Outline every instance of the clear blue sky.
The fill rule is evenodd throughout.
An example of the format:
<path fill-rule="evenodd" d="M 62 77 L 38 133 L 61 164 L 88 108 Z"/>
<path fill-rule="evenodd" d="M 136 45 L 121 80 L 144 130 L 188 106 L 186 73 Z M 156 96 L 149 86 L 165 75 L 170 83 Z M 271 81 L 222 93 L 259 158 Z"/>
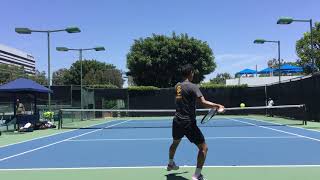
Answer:
<path fill-rule="evenodd" d="M 126 56 L 134 39 L 148 36 L 154 33 L 170 35 L 174 31 L 178 33 L 187 33 L 191 36 L 208 42 L 216 57 L 217 69 L 206 78 L 207 80 L 220 72 L 234 73 L 245 68 L 250 68 L 254 69 L 257 64 L 259 70 L 267 66 L 267 59 L 277 58 L 277 48 L 275 44 L 256 45 L 252 43 L 255 38 L 264 38 L 270 40 L 281 40 L 282 58 L 286 60 L 293 61 L 297 59 L 295 51 L 295 43 L 309 28 L 308 24 L 302 23 L 296 23 L 285 26 L 275 24 L 279 16 L 289 16 L 300 19 L 311 18 L 315 21 L 320 21 L 319 9 L 320 5 L 320 0 L 270 0 L 266 1 L 256 0 L 200 0 L 196 1 L 188 0 L 80 0 L 76 1 L 66 0 L 2 0 L 0 15 L 0 43 L 28 52 L 34 55 L 36 59 L 36 68 L 42 71 L 47 71 L 47 57 L 46 38 L 45 34 L 19 35 L 14 32 L 14 27 L 29 27 L 33 29 L 58 29 L 70 26 L 77 26 L 81 28 L 82 32 L 78 34 L 57 33 L 52 35 L 52 70 L 70 66 L 79 56 L 74 52 L 57 52 L 54 47 L 63 46 L 74 48 L 88 48 L 101 45 L 106 47 L 107 52 L 85 52 L 84 57 L 88 59 L 95 59 L 116 65 L 120 69 L 126 71 Z"/>

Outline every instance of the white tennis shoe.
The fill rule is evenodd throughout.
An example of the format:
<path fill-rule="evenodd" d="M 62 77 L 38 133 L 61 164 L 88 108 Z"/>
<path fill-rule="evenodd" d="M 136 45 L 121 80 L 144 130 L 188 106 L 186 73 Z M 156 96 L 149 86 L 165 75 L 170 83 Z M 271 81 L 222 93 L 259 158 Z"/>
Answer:
<path fill-rule="evenodd" d="M 172 164 L 168 164 L 167 167 L 167 171 L 176 170 L 180 169 L 178 168 L 180 167 L 176 165 L 174 161 Z"/>
<path fill-rule="evenodd" d="M 192 176 L 192 180 L 208 180 L 204 178 L 202 174 L 201 174 L 197 177 L 194 175 Z"/>

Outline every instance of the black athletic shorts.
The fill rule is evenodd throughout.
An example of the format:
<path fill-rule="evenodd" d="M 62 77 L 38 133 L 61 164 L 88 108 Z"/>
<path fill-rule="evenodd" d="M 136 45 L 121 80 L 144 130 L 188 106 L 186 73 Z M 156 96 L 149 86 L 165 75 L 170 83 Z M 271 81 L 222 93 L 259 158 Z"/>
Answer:
<path fill-rule="evenodd" d="M 204 143 L 205 141 L 204 137 L 201 131 L 197 125 L 196 122 L 196 120 L 182 120 L 177 117 L 174 117 L 172 127 L 172 136 L 174 140 L 178 140 L 184 137 L 185 136 L 187 137 L 189 141 L 197 145 Z"/>

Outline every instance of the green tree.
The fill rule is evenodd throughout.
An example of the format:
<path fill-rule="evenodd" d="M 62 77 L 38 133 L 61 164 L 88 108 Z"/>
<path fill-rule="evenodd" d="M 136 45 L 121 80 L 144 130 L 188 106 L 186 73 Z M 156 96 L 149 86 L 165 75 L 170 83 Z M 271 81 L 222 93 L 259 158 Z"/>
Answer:
<path fill-rule="evenodd" d="M 83 85 L 105 85 L 109 84 L 114 85 L 118 87 L 122 87 L 123 85 L 124 80 L 122 79 L 122 75 L 121 71 L 117 69 L 114 65 L 105 63 L 104 62 L 100 62 L 96 60 L 84 60 L 82 61 L 83 73 Z M 63 82 L 66 86 L 71 84 L 76 85 L 80 85 L 81 83 L 80 75 L 81 69 L 81 65 L 80 61 L 75 61 L 77 62 L 73 63 L 69 70 L 65 71 L 66 70 L 63 70 L 62 75 Z"/>
<path fill-rule="evenodd" d="M 35 81 L 40 84 L 45 85 L 47 85 L 47 80 L 46 75 L 44 71 L 41 72 L 37 70 L 35 70 L 35 74 L 29 74 L 25 72 L 24 67 L 20 66 L 9 65 L 5 64 L 0 64 L 0 84 L 3 84 L 9 82 L 18 78 L 27 78 Z"/>
<path fill-rule="evenodd" d="M 28 78 L 33 80 L 38 83 L 42 85 L 47 85 L 48 83 L 48 78 L 47 80 L 45 71 L 39 72 L 41 71 L 36 70 L 34 75 L 28 75 Z"/>
<path fill-rule="evenodd" d="M 102 84 L 115 85 L 115 86 L 120 88 L 123 86 L 123 82 L 122 75 L 121 71 L 117 69 L 107 69 L 105 70 L 91 70 L 84 76 L 83 83 L 87 85 L 91 85 Z"/>
<path fill-rule="evenodd" d="M 268 67 L 275 68 L 276 70 L 279 66 L 279 63 L 278 59 L 275 58 L 268 60 L 267 64 L 268 62 Z M 288 62 L 284 62 L 286 61 L 282 59 L 280 61 L 281 65 L 285 64 Z"/>
<path fill-rule="evenodd" d="M 295 66 L 301 66 L 301 62 L 299 60 L 293 61 L 287 61 L 283 59 L 280 60 L 281 65 L 287 64 Z M 278 59 L 272 58 L 274 59 L 268 60 L 268 67 L 271 67 L 276 69 L 280 66 L 278 66 L 279 62 Z"/>
<path fill-rule="evenodd" d="M 214 60 L 214 56 L 212 51 L 207 43 L 189 36 L 186 34 L 177 35 L 174 33 L 170 37 L 163 35 L 158 35 L 154 34 L 150 37 L 137 39 L 131 47 L 130 51 L 127 55 L 127 67 L 130 71 L 126 75 L 132 76 L 133 80 L 136 85 L 143 86 L 169 87 L 173 87 L 177 82 L 181 80 L 181 74 L 179 70 L 184 64 L 192 64 L 196 70 L 194 80 L 195 84 L 203 80 L 205 75 L 213 72 L 216 67 Z"/>
<path fill-rule="evenodd" d="M 230 74 L 228 73 L 221 73 L 217 74 L 215 78 L 211 79 L 210 78 L 210 83 L 215 84 L 224 84 L 224 85 L 226 84 L 226 80 L 229 79 L 231 79 L 232 78 Z"/>
<path fill-rule="evenodd" d="M 66 81 L 66 79 L 70 79 L 68 78 L 67 78 L 69 74 L 69 73 L 68 69 L 64 68 L 58 70 L 54 72 L 53 71 L 52 80 L 53 85 L 63 85 L 67 84 Z"/>
<path fill-rule="evenodd" d="M 311 64 L 311 60 L 312 54 L 310 42 L 310 32 L 306 32 L 303 37 L 299 40 L 297 41 L 296 46 L 296 52 L 298 56 L 301 60 L 301 64 L 304 66 L 310 65 Z M 313 27 L 313 44 L 314 50 L 313 57 L 315 61 L 315 64 L 318 69 L 320 68 L 320 23 L 315 23 L 315 27 Z"/>
<path fill-rule="evenodd" d="M 23 67 L 19 66 L 10 65 L 4 64 L 0 64 L 0 84 L 3 84 L 11 81 L 21 77 L 27 77 L 27 74 L 25 72 Z"/>

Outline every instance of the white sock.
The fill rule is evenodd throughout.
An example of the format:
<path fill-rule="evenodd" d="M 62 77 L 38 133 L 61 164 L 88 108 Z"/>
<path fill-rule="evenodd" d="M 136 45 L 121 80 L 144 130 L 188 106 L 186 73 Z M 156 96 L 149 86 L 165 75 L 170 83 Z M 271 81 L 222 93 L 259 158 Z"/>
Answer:
<path fill-rule="evenodd" d="M 202 169 L 203 168 L 196 168 L 194 176 L 195 175 L 197 177 L 199 177 L 201 173 Z"/>
<path fill-rule="evenodd" d="M 172 165 L 174 164 L 174 160 L 173 159 L 169 159 L 169 164 Z"/>

